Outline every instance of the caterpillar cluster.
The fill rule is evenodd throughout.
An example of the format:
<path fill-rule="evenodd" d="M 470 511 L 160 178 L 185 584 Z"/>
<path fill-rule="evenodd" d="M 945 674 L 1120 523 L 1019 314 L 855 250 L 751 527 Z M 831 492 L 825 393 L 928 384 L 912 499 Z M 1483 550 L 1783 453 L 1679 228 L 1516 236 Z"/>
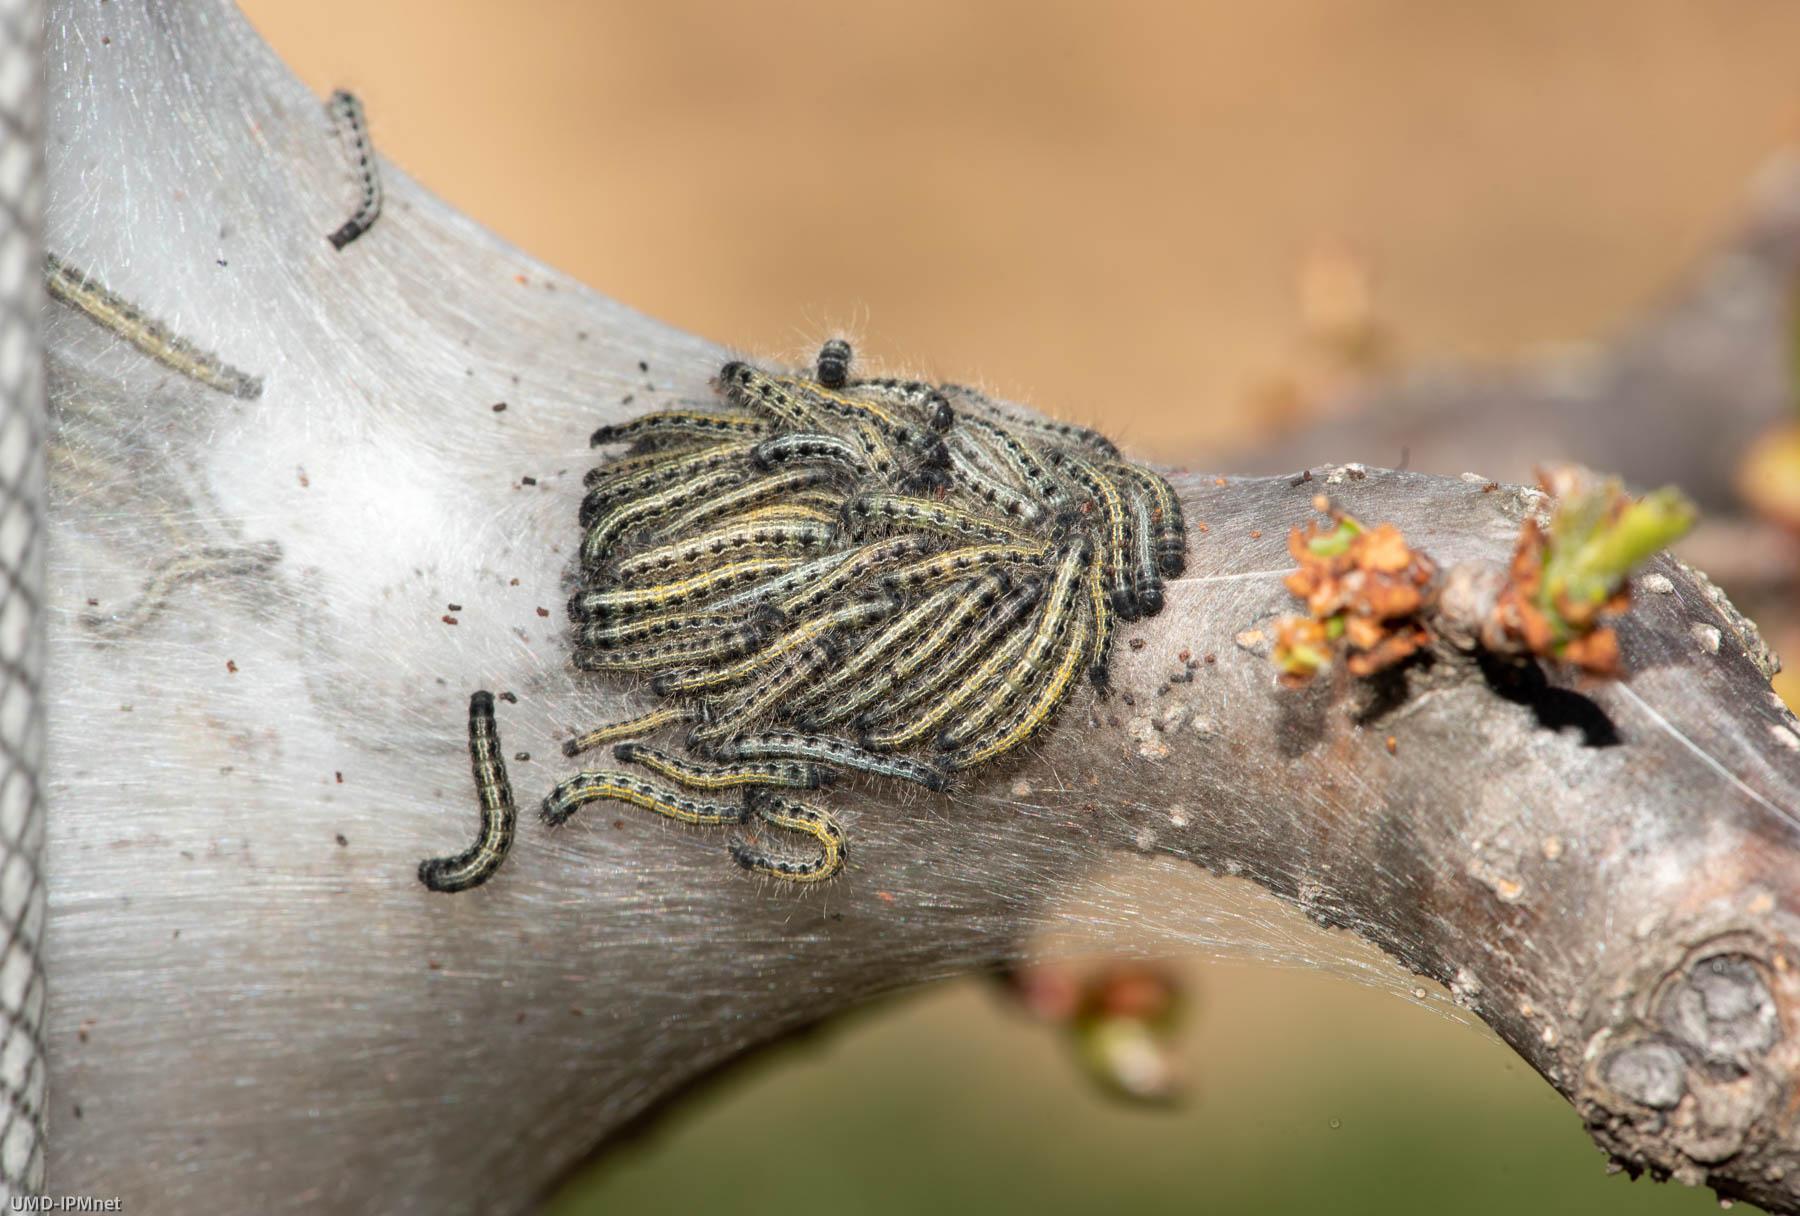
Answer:
<path fill-rule="evenodd" d="M 852 379 L 849 344 L 827 341 L 811 378 L 728 362 L 716 380 L 725 408 L 655 412 L 594 432 L 593 445 L 625 448 L 586 475 L 577 587 L 568 604 L 578 668 L 648 680 L 660 707 L 569 741 L 569 756 L 616 740 L 615 758 L 640 766 L 669 784 L 619 770 L 586 771 L 558 785 L 541 808 L 545 822 L 559 825 L 589 800 L 620 800 L 693 825 L 765 825 L 810 836 L 815 854 L 796 862 L 741 844 L 732 853 L 744 868 L 793 881 L 825 881 L 840 871 L 846 850 L 834 816 L 777 791 L 820 789 L 846 769 L 945 790 L 954 775 L 1008 756 L 1044 729 L 1084 676 L 1104 691 L 1116 625 L 1160 610 L 1164 580 L 1182 573 L 1187 545 L 1180 506 L 1168 483 L 1092 430 L 1023 414 L 967 388 L 895 379 Z M 687 728 L 684 756 L 635 741 L 677 723 Z M 730 790 L 744 792 L 742 806 L 696 797 Z"/>

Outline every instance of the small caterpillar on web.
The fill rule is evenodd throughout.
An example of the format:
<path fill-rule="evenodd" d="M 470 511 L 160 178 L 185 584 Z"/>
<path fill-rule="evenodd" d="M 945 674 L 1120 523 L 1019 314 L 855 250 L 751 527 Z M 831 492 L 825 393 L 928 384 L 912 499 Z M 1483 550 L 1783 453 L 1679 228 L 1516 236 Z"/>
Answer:
<path fill-rule="evenodd" d="M 513 840 L 516 812 L 495 719 L 493 693 L 484 690 L 475 692 L 470 698 L 468 728 L 471 765 L 481 811 L 481 830 L 475 842 L 460 854 L 423 861 L 417 870 L 420 881 L 431 891 L 448 893 L 466 890 L 488 881 L 504 862 Z"/>
<path fill-rule="evenodd" d="M 755 819 L 772 826 L 809 835 L 819 844 L 819 853 L 814 859 L 793 861 L 777 857 L 748 844 L 733 845 L 731 852 L 734 860 L 745 869 L 787 882 L 814 883 L 828 881 L 840 872 L 847 856 L 847 845 L 842 828 L 829 812 L 782 797 L 767 795 L 752 798 L 747 804 Z"/>
<path fill-rule="evenodd" d="M 97 324 L 119 336 L 156 361 L 200 383 L 240 399 L 253 400 L 262 395 L 263 379 L 238 369 L 177 334 L 88 273 L 67 263 L 55 254 L 45 254 L 47 294 L 84 314 Z"/>
<path fill-rule="evenodd" d="M 368 231 L 380 216 L 382 205 L 382 191 L 377 164 L 368 132 L 363 106 L 355 94 L 340 88 L 332 94 L 327 107 L 356 171 L 359 194 L 358 206 L 351 216 L 326 237 L 334 249 L 340 251 Z"/>

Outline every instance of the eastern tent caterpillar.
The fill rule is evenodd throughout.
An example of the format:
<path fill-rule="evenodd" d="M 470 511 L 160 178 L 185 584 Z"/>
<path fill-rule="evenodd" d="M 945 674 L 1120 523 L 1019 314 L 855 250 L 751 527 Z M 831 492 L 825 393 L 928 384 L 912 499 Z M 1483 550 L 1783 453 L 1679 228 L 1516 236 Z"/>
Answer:
<path fill-rule="evenodd" d="M 1099 510 L 1103 527 L 1101 549 L 1108 588 L 1116 611 L 1126 619 L 1135 619 L 1140 615 L 1133 587 L 1128 549 L 1130 530 L 1124 499 L 1116 482 L 1098 466 L 1071 451 L 1052 452 L 1052 460 L 1073 478 L 1089 495 Z"/>
<path fill-rule="evenodd" d="M 750 523 L 730 523 L 692 538 L 661 545 L 620 561 L 615 567 L 614 577 L 624 582 L 667 578 L 670 574 L 696 566 L 754 556 L 802 554 L 831 547 L 837 539 L 836 528 L 803 521 L 762 521 Z"/>
<path fill-rule="evenodd" d="M 819 855 L 805 861 L 792 861 L 780 858 L 746 844 L 733 845 L 731 851 L 734 860 L 745 869 L 789 882 L 820 883 L 835 877 L 847 859 L 847 846 L 841 826 L 828 811 L 772 794 L 752 798 L 750 809 L 755 820 L 781 829 L 802 833 L 813 838 L 819 845 Z"/>
<path fill-rule="evenodd" d="M 664 640 L 696 640 L 719 631 L 732 629 L 764 620 L 777 620 L 771 610 L 760 618 L 745 611 L 704 608 L 699 610 L 644 614 L 610 620 L 585 622 L 577 626 L 576 637 L 580 646 L 604 649 L 632 646 Z"/>
<path fill-rule="evenodd" d="M 1093 651 L 1089 669 L 1090 680 L 1096 689 L 1103 692 L 1110 687 L 1109 663 L 1117 622 L 1117 613 L 1113 610 L 1105 582 L 1101 563 L 1091 563 L 1087 580 L 1090 608 L 1094 623 Z"/>
<path fill-rule="evenodd" d="M 670 521 L 667 528 L 674 533 L 688 531 L 698 525 L 776 500 L 789 498 L 812 487 L 825 485 L 832 476 L 827 469 L 797 468 L 769 474 L 741 484 L 716 497 L 706 497 L 687 512 Z"/>
<path fill-rule="evenodd" d="M 842 388 L 847 381 L 853 356 L 852 348 L 849 342 L 841 338 L 834 338 L 826 341 L 821 347 L 816 360 L 815 373 L 818 382 L 828 388 Z"/>
<path fill-rule="evenodd" d="M 928 382 L 881 377 L 857 380 L 852 387 L 856 393 L 902 405 L 923 421 L 928 430 L 940 433 L 949 431 L 957 419 L 944 392 Z"/>
<path fill-rule="evenodd" d="M 738 440 L 697 450 L 677 450 L 624 458 L 617 466 L 600 466 L 601 476 L 588 475 L 583 479 L 588 492 L 582 503 L 579 518 L 580 527 L 588 528 L 616 503 L 629 502 L 716 471 L 745 465 L 755 444 Z"/>
<path fill-rule="evenodd" d="M 893 592 L 907 593 L 951 579 L 985 572 L 1004 571 L 1018 567 L 1039 568 L 1050 553 L 1049 546 L 1040 544 L 1025 545 L 994 544 L 965 547 L 934 554 L 889 571 L 882 579 L 883 585 Z"/>
<path fill-rule="evenodd" d="M 649 612 L 667 612 L 691 603 L 701 602 L 719 593 L 757 583 L 792 569 L 798 561 L 792 558 L 761 558 L 735 562 L 701 571 L 683 578 L 651 586 L 576 593 L 571 602 L 570 615 L 580 620 L 598 620 Z"/>
<path fill-rule="evenodd" d="M 1111 471 L 1116 473 L 1130 513 L 1130 546 L 1129 553 L 1131 594 L 1139 616 L 1160 612 L 1163 600 L 1163 586 L 1157 545 L 1154 500 L 1123 466 L 1116 466 Z"/>
<path fill-rule="evenodd" d="M 932 765 L 898 756 L 880 754 L 866 750 L 845 739 L 783 731 L 737 736 L 718 748 L 721 755 L 730 759 L 786 759 L 803 760 L 913 782 L 935 792 L 944 790 L 948 784 L 946 774 Z"/>
<path fill-rule="evenodd" d="M 1168 578 L 1177 578 L 1185 571 L 1187 543 L 1184 515 L 1178 499 L 1165 479 L 1139 466 L 1127 463 L 1119 466 L 1120 471 L 1140 488 L 1151 499 L 1151 518 L 1158 566 L 1162 575 Z"/>
<path fill-rule="evenodd" d="M 100 633 L 114 637 L 130 636 L 148 625 L 162 612 L 176 591 L 190 583 L 225 577 L 260 573 L 280 560 L 281 548 L 273 542 L 263 542 L 256 545 L 240 547 L 206 547 L 172 559 L 154 570 L 137 597 L 116 614 L 104 615 L 90 611 L 81 615 L 82 624 Z"/>
<path fill-rule="evenodd" d="M 680 704 L 669 704 L 631 719 L 602 726 L 564 742 L 563 751 L 566 756 L 573 757 L 608 742 L 639 737 L 673 724 L 694 721 L 696 716 L 691 708 Z"/>
<path fill-rule="evenodd" d="M 610 555 L 613 544 L 621 538 L 627 529 L 659 514 L 700 503 L 710 505 L 718 495 L 740 485 L 737 470 L 727 467 L 689 478 L 680 479 L 654 493 L 628 499 L 597 518 L 588 527 L 582 542 L 581 559 L 585 567 L 596 568 L 603 565 Z"/>
<path fill-rule="evenodd" d="M 986 419 L 971 416 L 967 420 L 967 432 L 972 446 L 989 448 L 1025 489 L 1050 508 L 1065 506 L 1070 500 L 1069 491 L 1047 465 L 1045 454 L 1036 450 L 1021 437 Z"/>
<path fill-rule="evenodd" d="M 734 700 L 719 710 L 716 719 L 695 728 L 690 737 L 704 743 L 720 740 L 740 731 L 763 716 L 779 701 L 788 696 L 800 685 L 816 678 L 839 658 L 840 648 L 833 637 L 827 636 L 814 641 L 786 658 L 760 683 L 751 685 Z"/>
<path fill-rule="evenodd" d="M 674 410 L 647 414 L 623 423 L 603 426 L 595 430 L 590 437 L 590 446 L 599 446 L 623 442 L 652 447 L 672 440 L 705 439 L 714 441 L 761 437 L 774 429 L 763 419 L 748 415 L 723 414 L 699 411 Z"/>
<path fill-rule="evenodd" d="M 720 659 L 733 659 L 755 648 L 763 639 L 763 630 L 756 623 L 743 623 L 727 629 L 696 633 L 690 636 L 637 647 L 615 648 L 577 648 L 574 658 L 575 666 L 584 671 L 647 672 L 658 671 L 673 663 L 697 664 Z"/>
<path fill-rule="evenodd" d="M 846 523 L 851 536 L 863 536 L 873 525 L 880 524 L 897 531 L 924 531 L 979 540 L 1026 545 L 1036 544 L 1036 538 L 1016 527 L 932 499 L 879 492 L 861 495 L 850 500 L 845 507 Z"/>
<path fill-rule="evenodd" d="M 771 469 L 789 464 L 819 464 L 834 465 L 852 475 L 862 475 L 868 471 L 868 464 L 860 446 L 838 436 L 808 432 L 792 432 L 759 442 L 751 453 L 752 462 L 760 469 Z"/>
<path fill-rule="evenodd" d="M 493 694 L 483 689 L 471 695 L 468 722 L 468 745 L 481 814 L 481 829 L 473 845 L 457 855 L 425 860 L 418 868 L 419 879 L 430 891 L 450 893 L 466 890 L 487 882 L 504 862 L 513 840 L 516 812 L 496 723 Z"/>
<path fill-rule="evenodd" d="M 771 786 L 810 790 L 831 783 L 836 773 L 812 764 L 779 759 L 734 761 L 729 763 L 714 763 L 691 760 L 644 744 L 625 742 L 614 746 L 614 757 L 622 762 L 638 764 L 687 788 L 706 790 L 722 790 L 743 787 Z"/>
<path fill-rule="evenodd" d="M 359 190 L 359 202 L 356 211 L 326 239 L 339 252 L 371 228 L 381 213 L 382 194 L 377 165 L 367 130 L 365 114 L 359 99 L 351 92 L 340 89 L 333 93 L 327 106 L 345 144 L 357 174 Z"/>
<path fill-rule="evenodd" d="M 934 697 L 923 698 L 910 707 L 916 714 L 897 727 L 866 735 L 863 741 L 866 746 L 880 751 L 906 747 L 932 736 L 954 714 L 970 701 L 985 691 L 990 683 L 1017 661 L 1029 643 L 1030 635 L 1023 632 L 1013 632 L 987 653 L 980 664 L 970 671 L 961 671 Z"/>
<path fill-rule="evenodd" d="M 740 806 L 698 800 L 627 773 L 614 770 L 582 771 L 559 783 L 546 798 L 540 808 L 540 818 L 550 827 L 560 826 L 587 803 L 605 800 L 624 802 L 684 823 L 699 826 L 719 826 L 742 822 L 745 812 Z"/>
<path fill-rule="evenodd" d="M 784 616 L 795 617 L 814 611 L 868 578 L 900 562 L 925 552 L 929 545 L 921 538 L 913 536 L 901 536 L 870 544 L 852 552 L 847 560 L 803 589 L 779 601 L 776 606 Z"/>
<path fill-rule="evenodd" d="M 262 379 L 243 372 L 171 331 L 86 273 L 71 266 L 53 254 L 46 254 L 46 287 L 51 297 L 80 311 L 90 319 L 119 336 L 156 361 L 196 381 L 237 398 L 252 400 L 261 395 Z"/>

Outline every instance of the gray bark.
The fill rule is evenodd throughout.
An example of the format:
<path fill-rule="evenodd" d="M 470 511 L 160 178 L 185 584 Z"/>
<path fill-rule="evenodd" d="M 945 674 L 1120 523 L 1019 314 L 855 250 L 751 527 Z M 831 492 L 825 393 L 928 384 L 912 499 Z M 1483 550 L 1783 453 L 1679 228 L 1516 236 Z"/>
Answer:
<path fill-rule="evenodd" d="M 1014 958 L 1063 892 L 1126 850 L 1174 857 L 1257 882 L 1319 921 L 1351 929 L 1452 991 L 1578 1107 L 1603 1145 L 1629 1163 L 1800 1212 L 1800 1143 L 1793 1126 L 1800 1005 L 1800 724 L 1775 699 L 1756 632 L 1702 579 L 1666 557 L 1623 630 L 1629 680 L 1589 687 L 1511 682 L 1454 653 L 1382 686 L 1280 690 L 1253 634 L 1287 609 L 1285 529 L 1307 518 L 1316 483 L 1187 475 L 1177 483 L 1191 519 L 1206 523 L 1162 614 L 1121 637 L 1112 699 L 1075 703 L 1032 756 L 943 799 L 863 783 L 833 792 L 854 859 L 846 876 L 806 896 L 754 883 L 730 866 L 720 838 L 597 807 L 555 835 L 530 820 L 499 878 L 460 897 L 430 895 L 413 878 L 418 859 L 459 849 L 474 825 L 462 730 L 470 690 L 511 691 L 499 727 L 525 809 L 568 769 L 559 741 L 637 701 L 568 668 L 560 618 L 590 429 L 669 397 L 702 397 L 724 351 L 633 314 L 505 247 L 386 167 L 386 211 L 371 233 L 338 253 L 326 241 L 358 194 L 325 113 L 223 3 L 52 6 L 49 247 L 199 346 L 263 379 L 260 397 L 238 399 L 182 377 L 66 307 L 48 319 L 53 401 L 51 1055 L 58 1096 L 50 1145 L 53 1190 L 124 1195 L 141 1211 L 520 1209 L 632 1118 L 706 1069 L 878 993 Z M 1503 561 L 1532 493 L 1419 474 L 1347 471 L 1328 488 L 1362 519 L 1392 520 L 1437 561 Z"/>

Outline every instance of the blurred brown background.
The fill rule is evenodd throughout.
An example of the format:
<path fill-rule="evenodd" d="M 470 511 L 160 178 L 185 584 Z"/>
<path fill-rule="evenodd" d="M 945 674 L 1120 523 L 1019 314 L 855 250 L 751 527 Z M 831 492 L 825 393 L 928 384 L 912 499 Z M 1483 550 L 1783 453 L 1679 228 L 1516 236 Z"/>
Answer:
<path fill-rule="evenodd" d="M 249 15 L 313 88 L 352 87 L 366 99 L 379 148 L 477 220 L 610 295 L 675 324 L 761 354 L 808 352 L 825 327 L 849 325 L 872 356 L 994 384 L 1063 414 L 1102 418 L 1156 454 L 1179 458 L 1200 436 L 1242 431 L 1237 407 L 1291 352 L 1297 270 L 1317 247 L 1346 244 L 1372 267 L 1379 308 L 1408 354 L 1495 353 L 1606 329 L 1664 286 L 1731 216 L 1748 173 L 1796 126 L 1800 8 L 1788 2 L 1313 0 L 1184 3 L 780 3 L 407 0 L 251 0 Z"/>
<path fill-rule="evenodd" d="M 1702 4 L 1655 0 L 1278 0 L 1188 3 L 664 3 L 246 0 L 248 15 L 314 90 L 351 87 L 365 99 L 377 148 L 452 203 L 528 251 L 640 310 L 753 353 L 804 357 L 828 328 L 848 328 L 871 359 L 992 387 L 1127 436 L 1142 453 L 1178 462 L 1265 427 L 1300 354 L 1304 282 L 1343 264 L 1399 360 L 1498 356 L 1610 330 L 1665 288 L 1732 220 L 1748 178 L 1800 117 L 1800 5 L 1774 0 Z M 1573 1115 L 1497 1046 L 1416 1008 L 1317 976 L 1195 966 L 1194 1105 L 1176 1117 L 1107 1108 L 1065 1065 L 1058 1045 L 965 986 L 881 1013 L 732 1082 L 567 1198 L 559 1211 L 908 1211 L 957 1199 L 996 1211 L 1128 1210 L 1617 1212 L 1712 1210 L 1708 1197 L 1605 1178 Z M 796 1160 L 794 1120 L 822 1137 Z"/>

